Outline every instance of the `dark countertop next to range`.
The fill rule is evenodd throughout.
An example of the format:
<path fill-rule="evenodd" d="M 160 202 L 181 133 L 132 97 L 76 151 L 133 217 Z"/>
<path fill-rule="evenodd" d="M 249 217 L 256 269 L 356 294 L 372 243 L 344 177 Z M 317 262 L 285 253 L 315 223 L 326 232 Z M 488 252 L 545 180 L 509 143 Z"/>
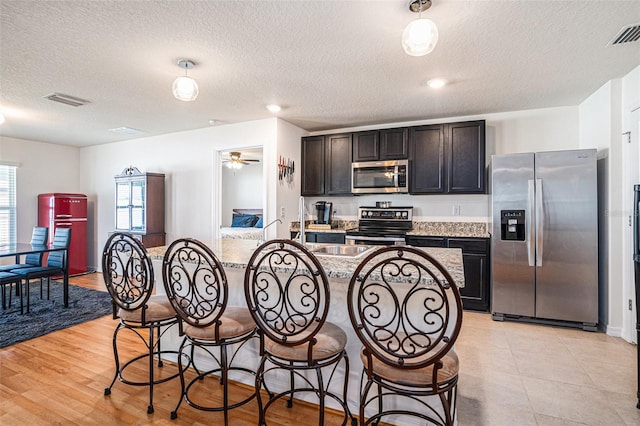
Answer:
<path fill-rule="evenodd" d="M 414 221 L 412 230 L 407 233 L 408 236 L 456 237 L 463 238 L 491 238 L 491 234 L 488 230 L 490 225 L 484 222 L 444 222 L 422 221 Z M 331 233 L 344 233 L 348 230 L 357 228 L 357 221 L 351 221 L 335 220 L 331 229 L 310 229 L 308 224 L 305 229 L 306 232 Z M 291 222 L 290 227 L 291 232 L 299 232 L 299 222 Z"/>

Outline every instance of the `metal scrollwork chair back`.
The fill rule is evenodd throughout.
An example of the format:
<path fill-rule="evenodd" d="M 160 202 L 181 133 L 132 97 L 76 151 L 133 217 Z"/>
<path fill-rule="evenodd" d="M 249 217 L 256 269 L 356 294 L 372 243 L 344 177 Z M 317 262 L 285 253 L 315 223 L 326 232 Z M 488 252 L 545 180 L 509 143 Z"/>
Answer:
<path fill-rule="evenodd" d="M 252 394 L 239 402 L 230 403 L 228 392 L 228 372 L 233 371 L 255 376 L 253 369 L 240 365 L 234 365 L 234 360 L 237 353 L 252 337 L 256 336 L 256 325 L 248 309 L 244 307 L 227 306 L 228 294 L 227 278 L 223 267 L 211 249 L 201 242 L 190 238 L 183 238 L 175 241 L 168 247 L 163 260 L 163 280 L 165 289 L 171 303 L 181 320 L 180 335 L 184 337 L 180 347 L 179 370 L 184 371 L 183 359 L 190 359 L 197 374 L 187 385 L 183 374 L 181 374 L 181 396 L 176 407 L 171 414 L 172 419 L 177 418 L 177 411 L 184 399 L 192 407 L 207 411 L 223 411 L 225 425 L 228 424 L 228 410 L 246 404 L 256 396 Z M 207 406 L 196 402 L 202 398 L 190 398 L 189 392 L 197 382 L 212 374 L 218 374 L 223 387 L 222 406 Z M 199 348 L 213 359 L 216 367 L 207 371 L 199 371 L 194 358 L 195 348 Z M 220 356 L 215 355 L 211 348 L 219 348 Z M 229 357 L 228 348 L 233 350 Z"/>
<path fill-rule="evenodd" d="M 284 345 L 293 346 L 305 343 L 314 344 L 313 338 L 325 322 L 329 304 L 329 286 L 327 277 L 320 263 L 301 246 L 294 242 L 285 240 L 285 242 L 273 242 L 256 250 L 246 271 L 245 279 L 249 278 L 245 293 L 250 308 L 263 333 L 272 340 Z"/>
<path fill-rule="evenodd" d="M 105 245 L 105 251 L 102 258 L 103 263 L 102 267 L 105 283 L 112 298 L 114 311 L 114 318 L 117 318 L 118 309 L 133 310 L 143 308 L 151 296 L 154 284 L 153 267 L 151 262 L 143 245 L 132 235 L 124 233 L 117 233 L 112 235 Z"/>
<path fill-rule="evenodd" d="M 161 346 L 161 338 L 170 327 L 178 324 L 178 318 L 166 295 L 152 295 L 154 287 L 154 272 L 152 263 L 143 244 L 132 234 L 117 232 L 109 237 L 104 248 L 102 258 L 103 278 L 113 303 L 113 318 L 119 320 L 113 335 L 113 346 L 115 365 L 115 373 L 111 384 L 105 389 L 104 394 L 109 396 L 116 379 L 128 385 L 149 387 L 149 403 L 146 413 L 153 414 L 153 386 L 180 376 L 179 370 L 169 372 L 156 377 L 154 366 L 157 357 L 157 367 L 163 367 L 162 357 L 168 354 L 177 355 L 177 351 L 162 351 Z M 134 333 L 146 347 L 146 352 L 122 362 L 118 352 L 118 333 L 123 330 L 128 330 Z M 135 380 L 126 376 L 125 371 L 131 366 L 143 367 L 138 363 L 146 360 L 149 375 L 147 380 Z M 148 336 L 143 335 L 141 331 L 148 331 Z"/>
<path fill-rule="evenodd" d="M 287 404 L 292 406 L 295 392 L 308 392 L 317 395 L 319 402 L 319 426 L 324 424 L 325 397 L 330 397 L 341 405 L 344 411 L 344 424 L 349 419 L 355 423 L 346 403 L 349 365 L 346 349 L 346 334 L 340 327 L 326 320 L 329 311 L 330 291 L 328 278 L 318 259 L 302 245 L 293 240 L 269 240 L 256 249 L 247 266 L 245 273 L 245 295 L 249 309 L 258 327 L 261 338 L 261 361 L 256 376 L 256 391 L 259 409 L 259 425 L 266 425 L 266 413 L 271 404 L 283 397 L 288 397 Z M 272 393 L 265 384 L 265 375 L 276 370 L 283 370 L 290 375 L 290 389 L 276 394 Z M 329 386 L 337 368 L 342 363 L 346 371 L 342 390 L 332 390 Z M 264 405 L 259 391 L 264 384 L 270 399 Z M 317 380 L 314 384 L 301 371 L 315 371 Z M 329 379 L 323 378 L 323 370 L 328 371 Z M 304 385 L 296 385 L 295 378 Z"/>
<path fill-rule="evenodd" d="M 447 425 L 453 424 L 458 373 L 458 360 L 453 347 L 460 330 L 462 319 L 462 306 L 459 292 L 449 272 L 432 257 L 422 250 L 411 247 L 390 247 L 379 248 L 360 263 L 350 281 L 347 297 L 349 315 L 355 331 L 363 346 L 361 354 L 366 382 L 361 392 L 360 415 L 362 424 L 377 423 L 385 414 L 382 403 L 383 396 L 392 393 L 403 395 L 423 403 L 424 410 L 408 409 L 401 414 L 417 416 L 431 423 Z M 378 412 L 365 421 L 365 406 L 374 401 L 378 402 Z M 434 407 L 426 396 L 438 395 L 441 407 Z M 377 395 L 369 398 L 369 392 L 374 383 L 378 390 Z"/>

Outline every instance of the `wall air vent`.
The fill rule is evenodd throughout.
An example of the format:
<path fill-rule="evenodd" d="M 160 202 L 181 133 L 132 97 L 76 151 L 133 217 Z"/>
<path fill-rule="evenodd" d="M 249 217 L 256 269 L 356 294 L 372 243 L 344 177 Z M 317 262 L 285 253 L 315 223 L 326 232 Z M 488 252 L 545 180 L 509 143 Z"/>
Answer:
<path fill-rule="evenodd" d="M 633 42 L 640 40 L 640 24 L 633 24 L 622 28 L 616 35 L 609 43 L 609 45 L 617 45 L 626 43 Z"/>
<path fill-rule="evenodd" d="M 57 102 L 76 107 L 84 105 L 90 103 L 90 101 L 68 95 L 63 94 L 54 92 L 54 93 L 44 96 L 44 98 Z"/>

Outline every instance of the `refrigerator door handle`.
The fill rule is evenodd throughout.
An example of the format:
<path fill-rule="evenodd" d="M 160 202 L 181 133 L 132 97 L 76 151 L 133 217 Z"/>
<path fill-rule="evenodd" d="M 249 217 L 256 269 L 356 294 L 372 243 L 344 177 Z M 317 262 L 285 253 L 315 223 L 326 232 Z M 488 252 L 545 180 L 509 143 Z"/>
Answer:
<path fill-rule="evenodd" d="M 542 266 L 543 252 L 543 241 L 544 219 L 543 199 L 542 190 L 542 179 L 535 179 L 535 204 L 536 212 L 535 210 L 536 222 L 536 266 L 540 267 Z"/>
<path fill-rule="evenodd" d="M 533 248 L 533 242 L 535 238 L 535 229 L 532 225 L 532 221 L 534 217 L 534 211 L 533 207 L 535 203 L 535 198 L 534 200 L 535 192 L 534 181 L 530 179 L 528 182 L 528 190 L 527 217 L 525 221 L 525 230 L 527 237 L 527 252 L 528 262 L 529 266 L 534 266 L 534 260 L 535 252 Z"/>
<path fill-rule="evenodd" d="M 61 223 L 56 223 L 56 225 L 61 226 L 72 226 L 73 224 L 69 222 L 63 222 Z"/>
<path fill-rule="evenodd" d="M 55 218 L 57 219 L 66 218 L 70 218 L 73 216 L 70 214 L 56 214 Z"/>

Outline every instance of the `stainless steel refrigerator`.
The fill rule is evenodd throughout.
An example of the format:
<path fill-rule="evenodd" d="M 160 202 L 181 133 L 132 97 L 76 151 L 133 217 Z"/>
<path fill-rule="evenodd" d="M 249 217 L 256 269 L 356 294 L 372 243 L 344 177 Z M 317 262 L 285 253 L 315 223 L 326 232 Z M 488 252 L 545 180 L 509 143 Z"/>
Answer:
<path fill-rule="evenodd" d="M 587 330 L 595 330 L 598 322 L 598 234 L 596 149 L 498 155 L 492 156 L 492 197 L 493 203 L 492 246 L 492 312 L 494 320 L 515 319 L 541 321 L 582 327 Z"/>

